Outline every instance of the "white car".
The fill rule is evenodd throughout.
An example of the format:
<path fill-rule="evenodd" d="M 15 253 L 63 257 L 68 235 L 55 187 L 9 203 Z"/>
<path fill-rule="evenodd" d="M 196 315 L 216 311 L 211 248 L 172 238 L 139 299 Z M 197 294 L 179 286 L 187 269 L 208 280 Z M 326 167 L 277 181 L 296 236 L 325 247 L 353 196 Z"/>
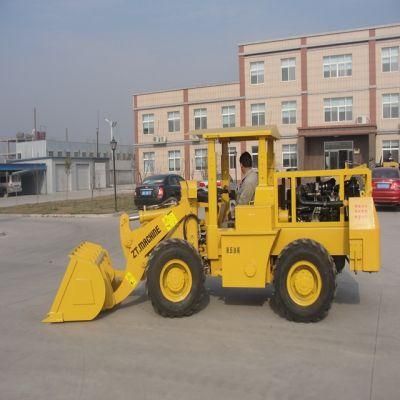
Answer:
<path fill-rule="evenodd" d="M 1 174 L 0 177 L 0 196 L 5 196 L 6 198 L 9 194 L 18 193 L 22 191 L 22 187 L 20 174 L 15 173 L 11 173 L 7 177 L 6 174 Z"/>

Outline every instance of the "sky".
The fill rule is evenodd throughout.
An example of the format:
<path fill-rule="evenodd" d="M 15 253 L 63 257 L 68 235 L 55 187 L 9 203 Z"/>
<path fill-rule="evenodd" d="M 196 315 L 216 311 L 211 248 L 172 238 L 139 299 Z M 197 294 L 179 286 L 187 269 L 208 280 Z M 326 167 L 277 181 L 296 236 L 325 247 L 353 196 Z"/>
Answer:
<path fill-rule="evenodd" d="M 146 91 L 161 90 L 238 80 L 237 44 L 246 42 L 400 22 L 400 0 L 278 0 L 259 1 L 247 0 L 204 0 L 198 1 L 146 0 L 0 0 L 0 136 L 13 136 L 18 132 L 30 132 L 33 128 L 33 107 L 37 108 L 37 129 L 46 130 L 49 138 L 64 139 L 68 127 L 69 140 L 94 141 L 99 113 L 100 142 L 108 142 L 110 137 L 109 128 L 103 118 L 117 120 L 116 136 L 120 143 L 133 144 L 133 127 L 132 94 Z"/>

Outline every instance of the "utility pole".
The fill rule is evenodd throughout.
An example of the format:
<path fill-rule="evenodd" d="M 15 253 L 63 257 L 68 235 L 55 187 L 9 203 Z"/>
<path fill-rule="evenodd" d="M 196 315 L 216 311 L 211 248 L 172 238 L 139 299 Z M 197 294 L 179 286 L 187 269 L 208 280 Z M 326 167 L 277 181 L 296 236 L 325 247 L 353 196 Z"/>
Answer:
<path fill-rule="evenodd" d="M 97 112 L 97 122 L 96 139 L 96 153 L 98 159 L 99 157 L 99 109 Z"/>
<path fill-rule="evenodd" d="M 110 144 L 113 156 L 113 171 L 114 189 L 114 200 L 115 212 L 117 212 L 117 190 L 116 185 L 117 187 L 116 176 L 115 155 L 115 151 L 117 146 L 117 142 L 113 136 L 112 141 L 111 139 Z"/>
<path fill-rule="evenodd" d="M 34 107 L 34 131 L 36 134 L 36 107 Z"/>

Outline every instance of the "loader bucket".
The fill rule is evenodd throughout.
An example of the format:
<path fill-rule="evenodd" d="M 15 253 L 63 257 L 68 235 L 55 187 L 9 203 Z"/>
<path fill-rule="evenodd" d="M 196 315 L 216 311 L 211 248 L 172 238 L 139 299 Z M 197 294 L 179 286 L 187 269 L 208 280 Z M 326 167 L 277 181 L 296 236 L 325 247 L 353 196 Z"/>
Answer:
<path fill-rule="evenodd" d="M 96 244 L 88 242 L 84 242 L 74 249 L 70 255 L 70 261 L 50 310 L 43 322 L 58 322 L 92 320 L 103 310 L 112 308 L 115 304 L 113 293 L 113 287 L 117 286 L 115 272 L 111 266 L 110 259 L 107 251 L 100 246 Z"/>

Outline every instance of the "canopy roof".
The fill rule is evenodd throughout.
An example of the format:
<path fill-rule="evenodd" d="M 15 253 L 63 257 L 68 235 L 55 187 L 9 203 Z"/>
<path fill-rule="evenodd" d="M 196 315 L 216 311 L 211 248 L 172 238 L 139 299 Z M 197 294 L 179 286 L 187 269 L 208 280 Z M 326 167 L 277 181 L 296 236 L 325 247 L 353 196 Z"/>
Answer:
<path fill-rule="evenodd" d="M 42 171 L 46 170 L 46 164 L 44 163 L 8 163 L 6 164 L 0 164 L 0 171 L 12 172 L 19 171 Z"/>

